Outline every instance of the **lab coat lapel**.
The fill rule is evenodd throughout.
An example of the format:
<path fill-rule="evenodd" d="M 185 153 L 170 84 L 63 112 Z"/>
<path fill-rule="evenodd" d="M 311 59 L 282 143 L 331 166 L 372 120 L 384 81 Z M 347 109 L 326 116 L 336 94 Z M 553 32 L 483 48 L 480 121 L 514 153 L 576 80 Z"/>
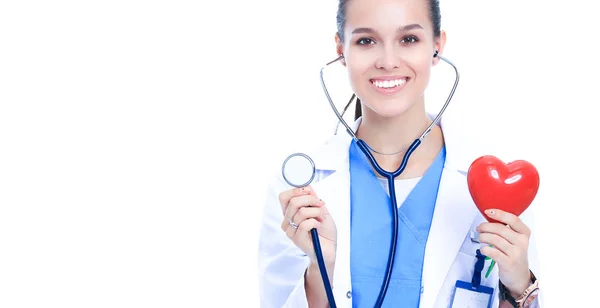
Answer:
<path fill-rule="evenodd" d="M 423 294 L 420 307 L 427 308 L 433 307 L 443 283 L 464 241 L 472 222 L 475 218 L 477 213 L 476 209 L 464 194 L 466 182 L 465 177 L 456 170 L 450 169 L 444 169 L 440 183 L 436 205 L 427 243 L 424 262 L 423 275 Z"/>
<path fill-rule="evenodd" d="M 473 149 L 461 142 L 461 134 L 442 121 L 441 125 L 444 132 L 445 145 L 447 150 L 446 162 L 442 174 L 434 213 L 426 247 L 423 272 L 423 294 L 420 305 L 421 308 L 430 308 L 434 307 L 442 286 L 461 247 L 469 232 L 471 225 L 479 212 L 473 202 L 468 189 L 466 174 L 468 167 L 468 162 L 472 161 Z"/>

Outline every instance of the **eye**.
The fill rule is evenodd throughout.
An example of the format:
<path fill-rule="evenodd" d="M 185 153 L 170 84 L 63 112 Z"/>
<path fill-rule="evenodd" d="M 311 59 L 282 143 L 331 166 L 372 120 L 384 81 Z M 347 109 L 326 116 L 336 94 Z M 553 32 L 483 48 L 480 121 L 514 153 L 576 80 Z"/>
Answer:
<path fill-rule="evenodd" d="M 374 41 L 372 39 L 368 38 L 361 38 L 359 39 L 358 39 L 356 43 L 359 45 L 369 45 L 374 43 Z"/>
<path fill-rule="evenodd" d="M 416 43 L 420 40 L 415 36 L 408 36 L 404 38 L 403 38 L 401 42 L 403 43 L 412 44 Z"/>

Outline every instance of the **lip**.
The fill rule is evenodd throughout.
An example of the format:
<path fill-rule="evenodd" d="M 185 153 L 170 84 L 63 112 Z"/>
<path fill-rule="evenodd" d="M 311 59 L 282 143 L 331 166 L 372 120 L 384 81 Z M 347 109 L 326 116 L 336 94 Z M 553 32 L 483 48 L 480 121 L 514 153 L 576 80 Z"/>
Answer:
<path fill-rule="evenodd" d="M 386 95 L 392 95 L 397 93 L 403 90 L 403 89 L 406 85 L 411 79 L 411 78 L 404 76 L 385 76 L 381 77 L 373 78 L 369 80 L 371 85 L 378 93 Z M 406 81 L 402 85 L 390 88 L 381 88 L 376 86 L 373 82 L 374 81 L 383 81 L 396 80 L 399 79 L 406 79 Z"/>

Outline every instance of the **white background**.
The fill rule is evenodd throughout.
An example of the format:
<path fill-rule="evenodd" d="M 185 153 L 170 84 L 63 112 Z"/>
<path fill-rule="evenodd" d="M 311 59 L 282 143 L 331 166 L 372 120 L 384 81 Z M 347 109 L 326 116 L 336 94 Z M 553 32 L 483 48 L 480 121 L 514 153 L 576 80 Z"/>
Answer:
<path fill-rule="evenodd" d="M 256 257 L 259 218 L 268 177 L 289 153 L 323 142 L 332 132 L 335 119 L 319 86 L 319 68 L 335 57 L 334 33 L 337 1 L 118 1 L 6 1 L 0 4 L 0 307 L 258 307 Z M 600 101 L 597 92 L 597 27 L 591 1 L 568 2 L 532 1 L 463 1 L 442 1 L 442 25 L 449 35 L 444 55 L 458 65 L 462 81 L 445 117 L 468 128 L 473 140 L 481 139 L 494 146 L 494 155 L 506 160 L 527 159 L 539 169 L 542 182 L 536 204 L 536 229 L 542 268 L 540 275 L 547 307 L 575 307 L 577 303 L 595 306 L 597 265 L 598 172 L 597 152 L 591 150 L 599 138 L 594 111 Z M 451 69 L 443 63 L 436 67 L 428 94 L 428 108 L 435 112 L 444 100 L 453 82 Z M 343 69 L 334 64 L 326 73 L 334 99 L 342 105 L 350 95 Z"/>

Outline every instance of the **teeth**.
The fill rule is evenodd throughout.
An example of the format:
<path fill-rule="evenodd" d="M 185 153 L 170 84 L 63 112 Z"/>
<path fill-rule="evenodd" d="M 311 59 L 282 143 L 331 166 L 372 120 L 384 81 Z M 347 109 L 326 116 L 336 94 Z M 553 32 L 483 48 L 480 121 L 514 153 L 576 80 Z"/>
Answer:
<path fill-rule="evenodd" d="M 383 88 L 390 88 L 402 85 L 406 82 L 406 79 L 398 79 L 396 80 L 390 80 L 382 81 L 376 80 L 372 82 L 376 87 Z"/>

